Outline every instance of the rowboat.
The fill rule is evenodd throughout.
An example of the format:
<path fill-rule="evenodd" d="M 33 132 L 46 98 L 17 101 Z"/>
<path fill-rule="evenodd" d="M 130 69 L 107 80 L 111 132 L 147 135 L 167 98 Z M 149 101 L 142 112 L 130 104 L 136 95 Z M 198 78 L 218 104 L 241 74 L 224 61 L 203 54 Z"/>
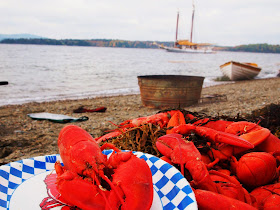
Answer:
<path fill-rule="evenodd" d="M 220 69 L 224 75 L 228 77 L 229 79 L 234 81 L 239 80 L 245 80 L 252 79 L 260 73 L 261 69 L 257 64 L 253 63 L 242 63 L 234 61 L 230 61 L 220 66 Z"/>

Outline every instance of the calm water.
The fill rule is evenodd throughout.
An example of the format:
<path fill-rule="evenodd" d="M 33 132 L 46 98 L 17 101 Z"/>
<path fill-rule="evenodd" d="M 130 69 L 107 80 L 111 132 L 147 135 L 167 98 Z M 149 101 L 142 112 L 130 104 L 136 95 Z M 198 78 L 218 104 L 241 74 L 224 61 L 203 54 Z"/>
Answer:
<path fill-rule="evenodd" d="M 15 104 L 19 104 L 31 101 L 45 101 L 69 98 L 74 99 L 110 95 L 119 95 L 124 94 L 139 93 L 137 76 L 142 75 L 164 75 L 169 74 L 182 75 L 201 76 L 205 77 L 204 86 L 208 86 L 217 84 L 212 80 L 223 75 L 218 67 L 227 61 L 234 60 L 242 62 L 253 62 L 258 64 L 263 69 L 257 78 L 275 77 L 280 67 L 280 54 L 246 53 L 218 52 L 215 54 L 184 54 L 170 53 L 160 49 L 140 49 L 85 47 L 55 46 L 25 45 L 12 45 L 0 44 L 0 81 L 8 81 L 10 85 L 0 86 L 0 105 Z"/>

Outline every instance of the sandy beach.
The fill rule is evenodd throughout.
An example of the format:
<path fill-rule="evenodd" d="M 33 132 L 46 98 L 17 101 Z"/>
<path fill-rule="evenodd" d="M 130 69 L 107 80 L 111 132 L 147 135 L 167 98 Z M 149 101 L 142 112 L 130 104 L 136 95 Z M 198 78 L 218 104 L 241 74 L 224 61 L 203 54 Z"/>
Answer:
<path fill-rule="evenodd" d="M 111 122 L 117 124 L 129 119 L 155 114 L 160 110 L 146 107 L 142 105 L 140 95 L 127 95 L 123 96 L 103 97 L 90 99 L 74 100 L 66 100 L 38 103 L 29 103 L 18 105 L 0 106 L 0 165 L 26 158 L 43 155 L 58 154 L 57 142 L 57 138 L 60 131 L 66 124 L 55 123 L 45 120 L 34 120 L 26 115 L 30 113 L 47 112 L 57 114 L 62 114 L 74 117 L 88 116 L 88 121 L 71 123 L 81 127 L 90 133 L 94 138 L 102 135 L 104 131 L 116 128 Z M 217 101 L 213 103 L 201 103 L 183 108 L 189 111 L 202 112 L 210 116 L 225 115 L 234 117 L 238 114 L 243 116 L 272 103 L 276 104 L 280 104 L 280 78 L 262 79 L 258 80 L 242 81 L 234 83 L 203 88 L 202 92 L 202 96 L 217 94 L 226 96 L 227 101 Z M 95 112 L 89 113 L 73 113 L 74 110 L 82 106 L 86 108 L 91 109 L 103 106 L 107 108 L 106 112 L 102 113 Z"/>

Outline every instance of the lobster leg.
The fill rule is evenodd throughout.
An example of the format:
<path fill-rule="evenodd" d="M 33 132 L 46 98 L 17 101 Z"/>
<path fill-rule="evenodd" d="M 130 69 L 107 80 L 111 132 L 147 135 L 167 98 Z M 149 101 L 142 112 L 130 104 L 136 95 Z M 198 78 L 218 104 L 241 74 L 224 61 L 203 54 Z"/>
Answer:
<path fill-rule="evenodd" d="M 136 127 L 140 126 L 144 124 L 150 123 L 158 125 L 162 128 L 162 127 L 166 126 L 172 116 L 178 112 L 181 112 L 178 110 L 172 110 L 170 111 L 158 113 L 157 114 L 145 117 L 141 117 L 125 121 L 120 124 L 119 127 L 123 128 L 127 128 Z"/>
<path fill-rule="evenodd" d="M 98 144 L 102 142 L 102 141 L 106 141 L 107 140 L 118 136 L 122 134 L 123 132 L 119 130 L 114 130 L 116 131 L 113 131 L 104 135 L 100 137 L 95 138 L 96 143 Z"/>

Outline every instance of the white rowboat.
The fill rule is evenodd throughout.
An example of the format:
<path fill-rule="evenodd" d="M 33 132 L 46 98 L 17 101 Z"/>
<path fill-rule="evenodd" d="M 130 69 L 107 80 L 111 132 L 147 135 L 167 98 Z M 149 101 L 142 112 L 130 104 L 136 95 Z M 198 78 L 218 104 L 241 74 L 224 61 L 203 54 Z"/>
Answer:
<path fill-rule="evenodd" d="M 224 75 L 228 77 L 229 79 L 233 81 L 240 80 L 247 80 L 252 79 L 260 73 L 261 69 L 257 64 L 253 63 L 243 63 L 232 61 L 230 61 L 220 66 L 220 69 Z"/>

